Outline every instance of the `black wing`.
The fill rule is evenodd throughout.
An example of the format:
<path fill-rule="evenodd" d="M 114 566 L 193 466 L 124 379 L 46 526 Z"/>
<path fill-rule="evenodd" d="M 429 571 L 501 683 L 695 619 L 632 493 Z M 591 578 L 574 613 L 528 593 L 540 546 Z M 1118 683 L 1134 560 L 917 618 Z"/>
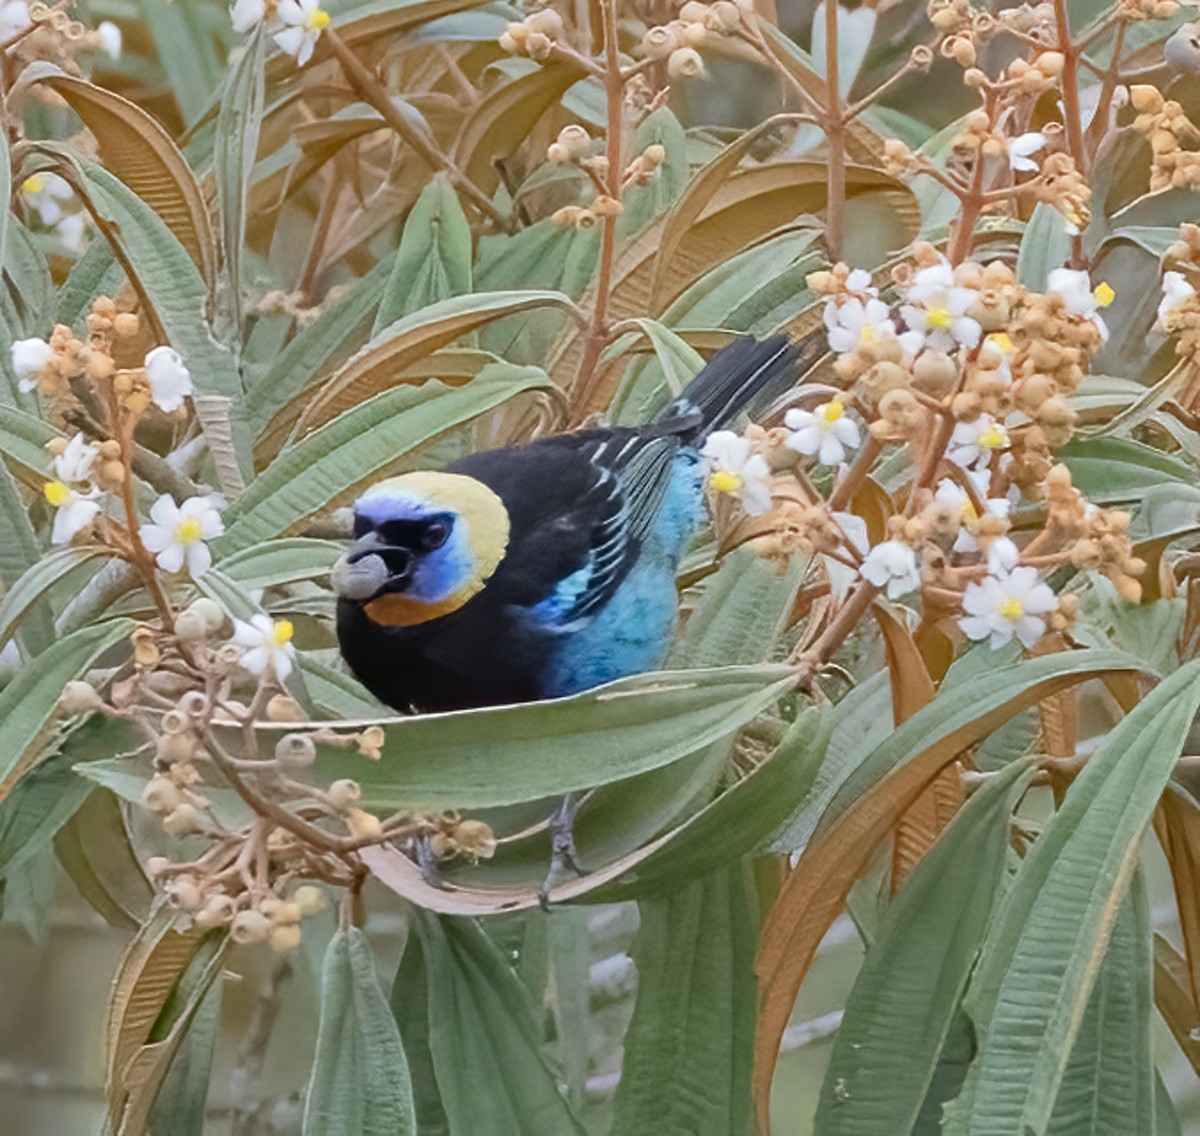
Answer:
<path fill-rule="evenodd" d="M 449 470 L 477 478 L 498 493 L 509 512 L 511 527 L 509 551 L 489 586 L 495 598 L 528 610 L 532 617 L 550 627 L 564 628 L 596 611 L 609 599 L 636 559 L 642 542 L 657 517 L 679 441 L 671 436 L 648 437 L 637 429 L 600 429 L 548 438 L 524 447 L 513 447 L 472 455 L 453 464 Z"/>

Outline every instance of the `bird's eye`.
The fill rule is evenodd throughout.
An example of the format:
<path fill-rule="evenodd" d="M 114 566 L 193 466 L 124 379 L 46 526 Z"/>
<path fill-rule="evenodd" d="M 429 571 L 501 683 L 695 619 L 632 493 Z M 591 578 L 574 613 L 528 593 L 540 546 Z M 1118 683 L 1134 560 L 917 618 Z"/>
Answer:
<path fill-rule="evenodd" d="M 450 520 L 443 518 L 433 518 L 426 525 L 421 536 L 422 546 L 427 550 L 434 550 L 444 545 L 451 532 L 452 524 Z"/>
<path fill-rule="evenodd" d="M 366 517 L 356 514 L 354 517 L 354 525 L 353 530 L 355 539 L 360 539 L 366 535 L 374 529 L 373 523 Z"/>

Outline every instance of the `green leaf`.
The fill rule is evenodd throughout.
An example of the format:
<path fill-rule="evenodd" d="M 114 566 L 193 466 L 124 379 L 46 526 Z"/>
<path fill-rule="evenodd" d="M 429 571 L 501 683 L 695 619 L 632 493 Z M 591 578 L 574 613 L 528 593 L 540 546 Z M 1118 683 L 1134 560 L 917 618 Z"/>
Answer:
<path fill-rule="evenodd" d="M 25 503 L 15 482 L 5 465 L 0 461 L 0 584 L 4 588 L 0 602 L 0 649 L 8 637 L 5 633 L 5 611 L 10 608 L 9 598 L 15 585 L 39 560 L 42 554 L 42 545 L 30 522 Z M 26 610 L 22 642 L 28 653 L 33 654 L 47 646 L 55 635 L 51 614 L 41 606 L 33 607 L 32 602 Z"/>
<path fill-rule="evenodd" d="M 150 909 L 154 893 L 133 847 L 118 798 L 106 789 L 95 789 L 54 837 L 55 852 L 60 863 L 87 903 L 113 926 L 131 929 L 137 928 Z"/>
<path fill-rule="evenodd" d="M 124 273 L 111 248 L 106 241 L 93 239 L 75 262 L 58 292 L 57 305 L 57 321 L 72 326 L 83 320 L 93 301 L 101 294 L 115 295 L 124 281 Z"/>
<path fill-rule="evenodd" d="M 304 676 L 305 684 L 314 703 L 330 716 L 338 718 L 358 718 L 369 717 L 379 713 L 382 708 L 379 702 L 355 679 L 344 671 L 321 662 L 308 653 L 299 653 L 298 666 Z"/>
<path fill-rule="evenodd" d="M 233 325 L 241 335 L 243 286 L 242 258 L 247 216 L 247 195 L 257 150 L 263 113 L 266 34 L 262 25 L 256 27 L 231 67 L 224 96 L 220 103 L 213 154 L 213 172 L 221 230 L 226 281 L 224 291 Z"/>
<path fill-rule="evenodd" d="M 148 1132 L 168 1133 L 172 1136 L 204 1136 L 207 1100 L 213 1056 L 219 1024 L 223 990 L 222 977 L 218 974 L 196 1008 L 189 1025 L 157 1094 L 150 1114 Z"/>
<path fill-rule="evenodd" d="M 342 546 L 332 541 L 295 537 L 270 540 L 244 548 L 222 559 L 218 565 L 220 571 L 246 591 L 253 591 L 309 579 L 318 579 L 328 575 L 333 563 L 342 551 Z"/>
<path fill-rule="evenodd" d="M 47 478 L 47 461 L 46 444 L 59 434 L 56 430 L 38 417 L 11 406 L 6 406 L 0 416 L 0 451 L 17 478 L 40 492 Z"/>
<path fill-rule="evenodd" d="M 572 697 L 520 705 L 416 716 L 385 721 L 386 739 L 382 761 L 372 762 L 326 747 L 319 747 L 315 775 L 329 781 L 351 776 L 362 784 L 364 807 L 391 810 L 427 805 L 448 808 L 497 807 L 601 785 L 676 761 L 733 732 L 776 700 L 795 680 L 789 667 L 768 665 L 651 673 L 621 680 Z M 264 723 L 267 745 L 277 728 Z"/>
<path fill-rule="evenodd" d="M 195 122 L 206 109 L 221 79 L 224 63 L 216 50 L 205 18 L 212 10 L 206 5 L 198 4 L 196 0 L 176 0 L 166 5 L 159 0 L 140 0 L 141 13 L 153 37 L 156 57 L 164 62 L 163 76 L 173 93 L 183 121 L 189 124 Z"/>
<path fill-rule="evenodd" d="M 19 777 L 38 761 L 40 746 L 57 710 L 59 698 L 66 683 L 78 677 L 104 652 L 129 635 L 134 625 L 128 620 L 114 620 L 100 625 L 82 629 L 55 642 L 40 655 L 37 667 L 22 667 L 0 694 L 0 802 L 6 797 Z"/>
<path fill-rule="evenodd" d="M 408 1067 L 400 1035 L 377 976 L 374 959 L 363 931 L 351 926 L 337 931 L 329 944 L 321 976 L 320 1017 L 315 1056 L 305 1101 L 303 1136 L 415 1136 L 417 1129 Z"/>
<path fill-rule="evenodd" d="M 885 1136 L 910 1131 L 920 1111 L 985 932 L 1005 864 L 1011 814 L 1033 775 L 1030 763 L 1013 763 L 977 790 L 904 883 L 886 915 L 849 996 L 822 1086 L 814 1127 L 824 1136 Z"/>
<path fill-rule="evenodd" d="M 415 388 L 406 386 L 382 393 L 347 411 L 285 450 L 253 481 L 226 516 L 227 532 L 213 547 L 219 557 L 290 531 L 312 516 L 352 497 L 356 490 L 381 474 L 406 453 L 459 425 L 500 406 L 519 393 L 546 387 L 550 382 L 538 368 L 492 364 L 464 387 L 454 388 L 432 381 Z"/>
<path fill-rule="evenodd" d="M 89 575 L 96 571 L 95 560 L 108 558 L 110 553 L 102 547 L 82 545 L 57 549 L 31 565 L 11 586 L 0 601 L 0 649 L 4 646 L 23 622 L 39 611 L 39 602 L 62 581 L 69 578 L 81 568 L 87 567 Z M 51 622 L 48 636 L 43 643 L 53 638 L 53 626 Z"/>
<path fill-rule="evenodd" d="M 395 321 L 432 303 L 472 291 L 472 240 L 470 228 L 456 193 L 443 175 L 437 175 L 424 189 L 406 219 L 402 238 L 393 261 L 391 272 L 380 299 L 373 334 L 377 334 Z"/>
<path fill-rule="evenodd" d="M 626 1038 L 622 1077 L 616 1095 L 614 1133 L 686 1133 L 690 1136 L 747 1136 L 752 1131 L 751 1082 L 756 988 L 753 966 L 758 915 L 756 898 L 748 863 L 742 861 L 677 888 L 669 895 L 639 904 L 640 924 L 633 956 L 639 975 L 637 1003 Z"/>
<path fill-rule="evenodd" d="M 475 920 L 440 917 L 417 909 L 403 963 L 392 992 L 392 1008 L 416 1043 L 426 1046 L 449 1136 L 530 1136 L 535 1133 L 582 1136 L 583 1130 L 559 1090 L 555 1072 L 548 1066 L 542 1052 L 543 1037 L 538 1012 L 513 967 Z M 423 1020 L 413 1011 L 421 1006 L 421 992 L 416 986 L 422 976 L 425 980 L 424 1001 L 427 1017 Z M 421 958 L 408 959 L 415 950 Z"/>
<path fill-rule="evenodd" d="M 1047 1133 L 1051 1136 L 1117 1136 L 1154 1131 L 1156 1083 L 1151 1041 L 1152 995 L 1152 962 L 1150 918 L 1143 875 L 1139 870 L 1120 909 L 1055 1101 Z"/>
<path fill-rule="evenodd" d="M 1136 868 L 1140 839 L 1169 778 L 1200 703 L 1200 661 L 1192 661 L 1161 682 L 1110 734 L 1070 787 L 1060 808 L 1029 852 L 998 911 L 966 1004 L 983 1039 L 970 1123 L 971 1136 L 1045 1131 L 1120 904 Z"/>
<path fill-rule="evenodd" d="M 1065 264 L 1070 254 L 1072 239 L 1066 228 L 1063 216 L 1054 206 L 1040 201 L 1035 207 L 1021 239 L 1017 263 L 1017 275 L 1020 285 L 1035 291 L 1044 290 L 1049 272 Z"/>

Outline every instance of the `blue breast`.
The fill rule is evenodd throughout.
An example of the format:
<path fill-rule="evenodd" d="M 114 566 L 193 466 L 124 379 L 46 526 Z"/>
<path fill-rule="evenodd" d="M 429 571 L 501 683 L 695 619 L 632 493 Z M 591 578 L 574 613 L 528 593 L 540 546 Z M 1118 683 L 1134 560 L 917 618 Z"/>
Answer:
<path fill-rule="evenodd" d="M 661 664 L 668 651 L 678 615 L 678 600 L 675 578 L 680 561 L 704 519 L 703 478 L 697 453 L 685 449 L 676 456 L 673 472 L 655 523 L 642 545 L 639 558 L 607 603 L 579 628 L 564 635 L 551 652 L 543 675 L 544 697 L 558 697 L 576 693 L 619 678 L 651 670 Z"/>

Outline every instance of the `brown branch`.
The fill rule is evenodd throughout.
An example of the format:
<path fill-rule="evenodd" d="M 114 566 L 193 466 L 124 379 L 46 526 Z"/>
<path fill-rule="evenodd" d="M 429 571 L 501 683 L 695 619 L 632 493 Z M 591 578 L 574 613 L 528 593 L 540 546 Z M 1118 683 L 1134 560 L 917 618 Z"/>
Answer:
<path fill-rule="evenodd" d="M 846 128 L 840 91 L 838 50 L 839 46 L 838 15 L 840 8 L 833 0 L 825 0 L 825 72 L 827 93 L 824 121 L 824 127 L 829 147 L 826 212 L 826 245 L 831 261 L 840 260 L 843 243 L 846 194 Z"/>

